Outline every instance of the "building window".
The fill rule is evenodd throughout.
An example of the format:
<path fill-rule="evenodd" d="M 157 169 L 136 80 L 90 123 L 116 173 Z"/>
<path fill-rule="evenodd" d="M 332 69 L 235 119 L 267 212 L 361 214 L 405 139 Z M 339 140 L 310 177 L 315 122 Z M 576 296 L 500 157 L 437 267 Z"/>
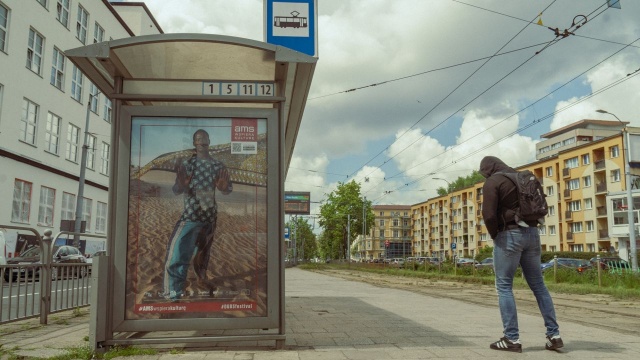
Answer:
<path fill-rule="evenodd" d="M 611 158 L 615 158 L 619 157 L 620 153 L 619 154 L 619 149 L 618 145 L 617 145 L 610 147 L 610 156 Z"/>
<path fill-rule="evenodd" d="M 16 179 L 14 184 L 14 188 L 12 210 L 11 222 L 27 223 L 29 222 L 30 206 L 32 183 Z"/>
<path fill-rule="evenodd" d="M 572 201 L 569 203 L 569 207 L 572 212 L 579 211 L 581 210 L 581 200 L 574 200 L 576 201 Z"/>
<path fill-rule="evenodd" d="M 102 146 L 101 163 L 101 168 L 100 172 L 105 175 L 109 175 L 109 159 L 110 145 L 106 143 L 103 142 Z"/>
<path fill-rule="evenodd" d="M 92 83 L 90 83 L 90 99 L 89 97 L 91 111 L 95 113 L 96 114 L 98 114 L 99 104 L 99 99 L 100 99 L 99 95 L 99 91 L 97 87 Z"/>
<path fill-rule="evenodd" d="M 590 154 L 586 154 L 582 155 L 582 165 L 586 165 L 590 164 Z"/>
<path fill-rule="evenodd" d="M 30 144 L 35 145 L 35 141 L 37 125 L 37 121 L 39 109 L 39 106 L 27 99 L 23 99 L 23 105 L 21 119 L 20 140 Z"/>
<path fill-rule="evenodd" d="M 29 33 L 27 55 L 26 67 L 35 73 L 39 75 L 41 74 L 41 70 L 43 54 L 44 46 L 44 37 L 33 29 L 29 29 Z"/>
<path fill-rule="evenodd" d="M 399 219 L 393 219 L 393 225 L 391 225 L 395 227 L 399 226 Z"/>
<path fill-rule="evenodd" d="M 397 238 L 401 237 L 398 235 L 400 234 L 398 230 L 393 230 L 393 235 L 392 233 L 393 238 Z"/>
<path fill-rule="evenodd" d="M 379 226 L 384 226 L 385 224 L 385 223 L 384 219 L 380 219 L 379 222 Z"/>
<path fill-rule="evenodd" d="M 572 179 L 567 182 L 567 188 L 570 190 L 575 190 L 579 189 L 579 185 L 580 183 L 579 179 Z"/>
<path fill-rule="evenodd" d="M 611 182 L 620 182 L 620 170 L 618 169 L 611 171 Z"/>
<path fill-rule="evenodd" d="M 102 42 L 104 38 L 104 34 L 105 32 L 103 28 L 96 22 L 95 24 L 94 33 L 94 43 Z"/>
<path fill-rule="evenodd" d="M 594 225 L 594 221 L 586 221 L 586 231 L 589 232 L 593 232 L 595 229 Z"/>
<path fill-rule="evenodd" d="M 82 206 L 82 216 L 81 221 L 85 221 L 85 230 L 90 232 L 91 217 L 92 203 L 92 199 L 84 198 L 83 197 Z"/>
<path fill-rule="evenodd" d="M 41 4 L 43 7 L 47 8 L 47 0 L 37 0 L 37 2 Z"/>
<path fill-rule="evenodd" d="M 5 6 L 0 3 L 0 51 L 6 52 L 7 48 L 7 36 L 8 28 L 9 14 L 9 10 Z"/>
<path fill-rule="evenodd" d="M 546 226 L 540 226 L 538 227 L 539 231 L 539 234 L 542 235 L 546 235 Z"/>
<path fill-rule="evenodd" d="M 67 192 L 63 192 L 62 200 L 61 213 L 61 220 L 74 220 L 75 216 L 76 196 Z"/>
<path fill-rule="evenodd" d="M 554 186 L 547 186 L 546 188 L 546 192 L 547 196 L 553 196 L 554 194 Z"/>
<path fill-rule="evenodd" d="M 89 14 L 83 7 L 79 5 L 78 7 L 78 11 L 76 27 L 76 37 L 82 44 L 86 44 Z"/>
<path fill-rule="evenodd" d="M 552 151 L 554 149 L 557 149 L 561 147 L 561 143 L 559 142 L 552 144 L 551 147 Z"/>
<path fill-rule="evenodd" d="M 112 104 L 111 100 L 105 97 L 105 102 L 103 112 L 103 120 L 104 120 L 109 123 L 111 123 L 112 115 Z"/>
<path fill-rule="evenodd" d="M 53 226 L 53 220 L 55 197 L 55 190 L 48 187 L 42 186 L 40 193 L 40 198 L 38 218 L 38 225 L 49 226 Z"/>
<path fill-rule="evenodd" d="M 551 167 L 546 167 L 546 176 L 548 177 L 552 177 L 553 175 L 553 168 Z"/>
<path fill-rule="evenodd" d="M 69 124 L 68 129 L 67 136 L 66 159 L 73 162 L 77 162 L 78 150 L 79 135 L 80 131 L 79 127 Z"/>
<path fill-rule="evenodd" d="M 88 135 L 87 138 L 87 150 L 86 167 L 90 169 L 94 169 L 95 165 L 95 155 L 96 137 L 93 135 Z"/>
<path fill-rule="evenodd" d="M 575 168 L 579 166 L 578 159 L 578 157 L 576 157 L 569 159 L 565 160 L 565 168 Z"/>
<path fill-rule="evenodd" d="M 51 74 L 50 83 L 58 89 L 62 90 L 64 86 L 64 77 L 65 57 L 62 52 L 58 49 L 54 47 L 53 53 Z"/>
<path fill-rule="evenodd" d="M 585 209 L 592 209 L 593 207 L 592 202 L 592 198 L 585 198 L 584 201 L 585 205 Z"/>
<path fill-rule="evenodd" d="M 570 228 L 572 233 L 579 233 L 583 231 L 583 229 L 582 222 L 575 222 L 571 224 Z"/>
<path fill-rule="evenodd" d="M 555 215 L 555 206 L 551 205 L 553 206 L 549 206 L 548 211 L 548 215 L 551 216 Z"/>
<path fill-rule="evenodd" d="M 60 130 L 61 118 L 54 114 L 49 112 L 47 116 L 46 133 L 45 132 L 46 151 L 57 155 L 59 152 L 59 142 Z"/>
<path fill-rule="evenodd" d="M 96 233 L 106 233 L 107 208 L 107 204 L 99 201 L 97 203 L 96 221 L 95 230 Z"/>
<path fill-rule="evenodd" d="M 555 225 L 550 225 L 549 228 L 549 234 L 551 235 L 555 235 L 556 233 L 556 229 Z"/>
<path fill-rule="evenodd" d="M 79 68 L 77 68 L 74 64 L 72 74 L 71 95 L 76 101 L 81 102 L 82 98 L 83 76 Z"/>
<path fill-rule="evenodd" d="M 583 178 L 583 186 L 586 187 L 590 187 L 592 185 L 591 176 L 589 175 L 584 177 Z"/>
<path fill-rule="evenodd" d="M 70 0 L 58 0 L 57 3 L 57 14 L 56 18 L 64 27 L 68 28 L 69 18 L 69 14 Z"/>
<path fill-rule="evenodd" d="M 384 231 L 385 230 L 381 229 L 379 231 L 379 238 L 384 239 L 385 235 L 384 237 Z"/>
<path fill-rule="evenodd" d="M 575 143 L 576 140 L 575 137 L 571 137 L 573 138 L 569 138 L 562 141 L 562 146 L 565 146 Z"/>

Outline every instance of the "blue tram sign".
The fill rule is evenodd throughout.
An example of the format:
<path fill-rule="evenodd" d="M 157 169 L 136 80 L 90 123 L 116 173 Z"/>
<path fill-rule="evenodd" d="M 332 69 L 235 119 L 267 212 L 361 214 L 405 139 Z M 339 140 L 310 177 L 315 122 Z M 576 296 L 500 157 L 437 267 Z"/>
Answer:
<path fill-rule="evenodd" d="M 284 46 L 311 56 L 317 56 L 317 0 L 265 0 L 265 32 L 266 42 L 271 44 Z"/>

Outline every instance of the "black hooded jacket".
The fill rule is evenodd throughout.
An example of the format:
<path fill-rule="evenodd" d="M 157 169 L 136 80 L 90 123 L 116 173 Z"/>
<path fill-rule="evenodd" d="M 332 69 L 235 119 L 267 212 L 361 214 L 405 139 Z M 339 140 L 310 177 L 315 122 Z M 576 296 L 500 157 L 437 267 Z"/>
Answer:
<path fill-rule="evenodd" d="M 487 229 L 492 239 L 495 239 L 499 232 L 504 230 L 505 226 L 516 225 L 514 219 L 515 213 L 514 209 L 518 207 L 518 197 L 516 185 L 505 176 L 497 175 L 493 175 L 497 172 L 501 172 L 508 173 L 516 171 L 498 158 L 493 156 L 486 156 L 481 160 L 479 172 L 486 178 L 483 188 L 483 192 L 482 215 Z"/>

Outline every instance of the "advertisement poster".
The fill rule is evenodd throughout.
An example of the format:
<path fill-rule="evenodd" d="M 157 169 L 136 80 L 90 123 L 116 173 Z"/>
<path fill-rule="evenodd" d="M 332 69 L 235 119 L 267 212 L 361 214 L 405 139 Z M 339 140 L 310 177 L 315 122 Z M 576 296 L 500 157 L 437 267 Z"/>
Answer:
<path fill-rule="evenodd" d="M 267 317 L 267 140 L 267 119 L 228 118 L 210 118 L 132 117 L 127 246 L 125 319 Z"/>

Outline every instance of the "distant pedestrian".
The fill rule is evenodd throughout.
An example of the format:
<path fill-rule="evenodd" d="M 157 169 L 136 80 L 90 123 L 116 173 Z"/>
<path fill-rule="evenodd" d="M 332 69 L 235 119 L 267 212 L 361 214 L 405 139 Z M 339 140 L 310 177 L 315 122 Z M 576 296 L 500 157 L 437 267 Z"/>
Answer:
<path fill-rule="evenodd" d="M 499 308 L 503 325 L 503 337 L 490 345 L 491 349 L 515 352 L 522 352 L 522 345 L 520 341 L 516 305 L 513 293 L 513 279 L 519 264 L 530 288 L 535 296 L 546 327 L 546 340 L 545 348 L 549 350 L 555 350 L 563 347 L 563 342 L 559 334 L 559 328 L 552 299 L 545 285 L 541 269 L 541 247 L 540 238 L 536 222 L 527 223 L 528 227 L 524 227 L 517 224 L 514 218 L 515 210 L 518 206 L 518 197 L 516 185 L 508 178 L 496 173 L 500 172 L 511 173 L 516 171 L 496 157 L 488 156 L 483 158 L 480 164 L 480 172 L 486 179 L 483 188 L 482 214 L 487 230 L 494 242 L 493 258 L 494 262 L 495 284 L 498 295 Z"/>

